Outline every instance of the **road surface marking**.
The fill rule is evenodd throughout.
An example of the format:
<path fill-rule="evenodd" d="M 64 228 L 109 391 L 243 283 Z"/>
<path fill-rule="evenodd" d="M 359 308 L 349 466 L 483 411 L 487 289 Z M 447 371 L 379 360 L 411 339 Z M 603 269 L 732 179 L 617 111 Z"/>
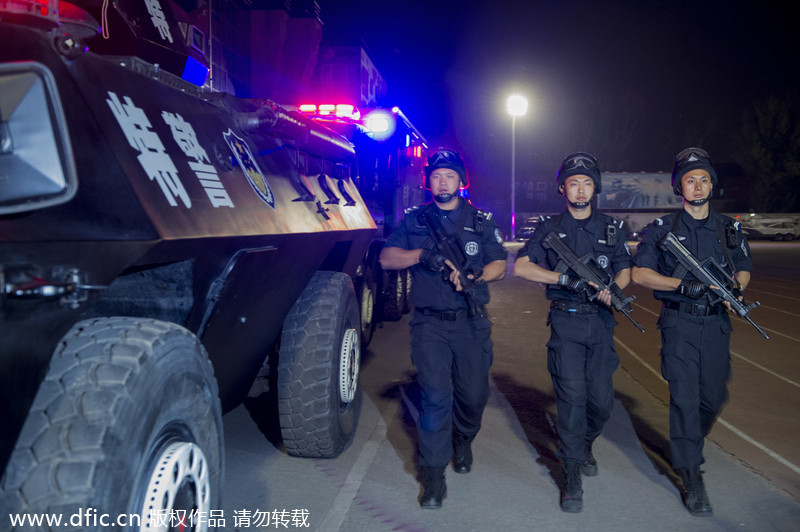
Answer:
<path fill-rule="evenodd" d="M 716 419 L 725 427 L 741 438 L 759 449 L 775 460 L 784 465 L 796 473 L 800 474 L 800 467 L 799 467 L 765 446 L 737 428 L 723 419 L 721 416 Z M 641 363 L 642 365 L 667 385 L 667 382 L 662 375 L 630 349 L 626 344 L 615 337 L 616 342 L 628 352 L 633 357 Z"/>
<path fill-rule="evenodd" d="M 785 377 L 755 362 L 731 350 L 731 354 L 745 361 L 766 372 L 796 387 L 800 388 L 800 384 Z"/>
<path fill-rule="evenodd" d="M 761 327 L 766 331 L 770 332 L 774 336 L 781 336 L 792 341 L 796 342 L 800 342 L 800 339 L 793 337 L 772 329 L 765 327 Z M 655 312 L 640 304 L 634 303 L 633 305 L 654 316 L 659 316 L 659 312 Z M 786 313 L 791 315 L 800 317 L 800 315 L 798 315 L 778 309 L 761 305 L 761 307 Z"/>
<path fill-rule="evenodd" d="M 390 419 L 394 419 L 399 403 L 395 401 L 391 403 L 385 412 L 378 412 L 378 420 L 369 437 L 360 452 L 350 472 L 342 485 L 321 522 L 318 530 L 326 532 L 335 532 L 339 531 L 346 516 L 377 453 L 382 442 L 386 440 L 387 434 L 387 428 L 384 418 L 384 414 Z"/>

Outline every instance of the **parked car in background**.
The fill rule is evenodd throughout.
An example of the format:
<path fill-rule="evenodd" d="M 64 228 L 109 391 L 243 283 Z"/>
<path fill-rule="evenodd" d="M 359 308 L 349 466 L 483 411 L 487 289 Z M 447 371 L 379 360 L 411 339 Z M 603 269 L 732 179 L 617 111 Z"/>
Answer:
<path fill-rule="evenodd" d="M 770 239 L 776 241 L 791 241 L 798 237 L 798 229 L 800 229 L 800 220 L 785 218 L 787 219 L 766 219 L 742 222 L 742 230 L 750 240 L 760 239 Z"/>

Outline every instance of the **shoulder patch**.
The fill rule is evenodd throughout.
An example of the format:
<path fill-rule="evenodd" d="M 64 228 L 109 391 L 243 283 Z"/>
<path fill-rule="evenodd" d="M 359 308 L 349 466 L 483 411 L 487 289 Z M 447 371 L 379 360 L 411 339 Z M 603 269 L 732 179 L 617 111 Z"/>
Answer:
<path fill-rule="evenodd" d="M 493 213 L 479 209 L 478 208 L 477 213 L 478 215 L 483 217 L 487 220 L 491 220 L 493 215 Z"/>
<path fill-rule="evenodd" d="M 623 220 L 615 218 L 612 216 L 602 213 L 601 214 L 601 221 L 605 224 L 612 225 L 620 229 L 623 227 Z"/>
<path fill-rule="evenodd" d="M 502 244 L 503 242 L 503 238 L 498 228 L 495 228 L 494 233 L 495 240 L 499 243 L 497 244 Z"/>
<path fill-rule="evenodd" d="M 662 226 L 663 224 L 664 223 L 662 218 L 658 218 L 653 221 L 653 222 L 655 225 Z"/>

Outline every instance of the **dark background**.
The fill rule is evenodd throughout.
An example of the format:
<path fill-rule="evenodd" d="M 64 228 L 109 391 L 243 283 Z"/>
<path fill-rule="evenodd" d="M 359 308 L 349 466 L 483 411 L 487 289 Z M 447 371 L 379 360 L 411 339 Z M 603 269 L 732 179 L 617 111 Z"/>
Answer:
<path fill-rule="evenodd" d="M 796 188 L 800 142 L 797 124 L 798 62 L 798 25 L 789 3 L 772 2 L 606 1 L 549 0 L 541 1 L 424 1 L 380 2 L 361 0 L 319 0 L 328 44 L 362 44 L 387 81 L 389 92 L 386 105 L 399 105 L 433 146 L 448 145 L 461 151 L 469 167 L 473 197 L 480 204 L 507 209 L 510 189 L 511 121 L 504 104 L 511 92 L 523 93 L 530 102 L 529 114 L 516 120 L 517 180 L 553 175 L 564 155 L 584 149 L 598 156 L 603 171 L 670 171 L 674 155 L 688 145 L 706 148 L 730 189 L 746 189 L 762 180 L 762 194 L 751 194 L 750 210 L 800 210 L 796 196 L 787 196 L 787 190 Z"/>

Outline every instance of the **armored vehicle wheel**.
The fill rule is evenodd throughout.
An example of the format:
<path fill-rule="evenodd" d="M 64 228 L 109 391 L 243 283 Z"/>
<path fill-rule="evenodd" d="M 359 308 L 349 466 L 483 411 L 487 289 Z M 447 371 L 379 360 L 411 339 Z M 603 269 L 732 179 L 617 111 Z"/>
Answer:
<path fill-rule="evenodd" d="M 401 319 L 403 315 L 406 302 L 406 278 L 404 270 L 392 270 L 385 273 L 385 279 L 382 294 L 382 318 L 386 321 L 397 321 Z"/>
<path fill-rule="evenodd" d="M 411 270 L 412 269 L 408 268 L 401 271 L 404 278 L 403 308 L 403 313 L 405 314 L 411 311 L 411 299 L 412 275 Z"/>
<path fill-rule="evenodd" d="M 51 513 L 63 516 L 62 528 L 80 512 L 82 521 L 68 523 L 78 529 L 96 529 L 121 530 L 141 518 L 141 530 L 159 529 L 148 517 L 154 515 L 163 519 L 200 512 L 220 509 L 223 461 L 222 421 L 216 381 L 204 348 L 190 332 L 172 323 L 131 318 L 107 318 L 78 322 L 62 340 L 51 361 L 49 371 L 36 396 L 2 481 L 2 508 L 17 513 Z M 208 528 L 207 521 L 196 529 Z"/>
<path fill-rule="evenodd" d="M 358 307 L 351 280 L 346 274 L 335 272 L 317 272 L 308 284 L 284 321 L 278 365 L 278 407 L 282 437 L 289 455 L 307 457 L 334 457 L 339 455 L 354 433 L 359 390 L 357 384 L 360 360 L 360 331 Z"/>
<path fill-rule="evenodd" d="M 375 288 L 374 284 L 365 280 L 362 285 L 361 290 L 360 304 L 361 310 L 361 320 L 362 346 L 367 347 L 371 341 L 374 332 L 375 324 L 374 318 Z"/>
<path fill-rule="evenodd" d="M 376 325 L 376 307 L 377 293 L 376 272 L 380 273 L 380 266 L 374 263 L 374 261 L 369 261 L 365 267 L 364 274 L 361 278 L 359 283 L 358 296 L 360 310 L 361 326 L 361 344 L 362 348 L 366 348 L 369 344 L 373 336 Z"/>

